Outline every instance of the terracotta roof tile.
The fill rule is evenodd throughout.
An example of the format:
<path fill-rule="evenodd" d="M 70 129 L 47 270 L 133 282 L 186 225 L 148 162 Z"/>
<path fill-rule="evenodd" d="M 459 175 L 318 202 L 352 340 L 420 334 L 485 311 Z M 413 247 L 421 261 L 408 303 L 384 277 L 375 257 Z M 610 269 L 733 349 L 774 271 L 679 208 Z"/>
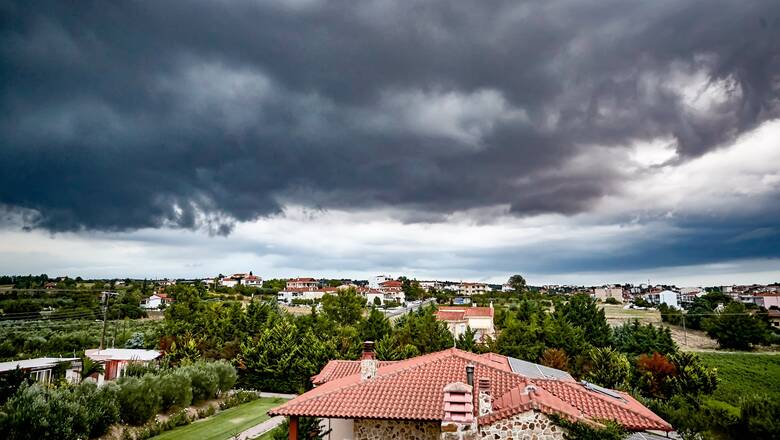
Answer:
<path fill-rule="evenodd" d="M 360 381 L 360 361 L 332 361 L 313 379 L 322 384 L 312 390 L 270 411 L 269 414 L 343 418 L 366 418 L 420 420 L 441 420 L 444 416 L 444 387 L 452 382 L 466 382 L 466 364 L 475 365 L 475 384 L 481 379 L 489 379 L 492 395 L 500 397 L 494 401 L 494 412 L 479 418 L 479 424 L 486 424 L 532 409 L 549 414 L 557 414 L 569 419 L 596 423 L 600 420 L 613 420 L 630 430 L 672 430 L 671 426 L 627 394 L 619 393 L 620 399 L 591 390 L 576 382 L 547 379 L 531 379 L 512 372 L 507 357 L 493 353 L 479 355 L 454 349 L 442 351 L 401 361 L 380 363 L 376 377 L 366 381 Z M 528 394 L 528 386 L 534 387 L 532 393 Z"/>
<path fill-rule="evenodd" d="M 360 361 L 342 360 L 331 360 L 319 373 L 311 378 L 313 385 L 319 385 L 336 379 L 360 373 Z M 396 361 L 378 361 L 379 367 L 381 367 L 395 363 Z"/>

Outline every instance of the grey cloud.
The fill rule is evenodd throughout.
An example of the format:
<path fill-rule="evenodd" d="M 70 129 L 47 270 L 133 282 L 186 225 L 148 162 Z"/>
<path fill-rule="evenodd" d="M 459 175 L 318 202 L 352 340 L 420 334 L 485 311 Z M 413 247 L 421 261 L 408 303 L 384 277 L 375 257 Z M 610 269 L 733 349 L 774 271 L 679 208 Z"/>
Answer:
<path fill-rule="evenodd" d="M 582 212 L 617 185 L 620 163 L 568 175 L 554 172 L 589 144 L 620 148 L 636 140 L 673 135 L 683 161 L 718 147 L 763 121 L 779 116 L 780 2 L 756 1 L 749 7 L 738 1 L 583 2 L 553 1 L 471 3 L 435 1 L 415 2 L 302 2 L 290 7 L 278 2 L 129 2 L 107 5 L 103 2 L 9 2 L 0 7 L 0 203 L 8 209 L 38 212 L 24 224 L 50 230 L 129 230 L 167 226 L 190 228 L 207 227 L 215 234 L 227 234 L 234 223 L 280 212 L 286 202 L 304 203 L 314 208 L 347 207 L 356 209 L 386 206 L 427 211 L 420 220 L 466 209 L 507 203 L 515 215 Z M 703 110 L 691 109 L 673 79 L 700 71 L 712 84 L 729 83 L 729 98 Z"/>

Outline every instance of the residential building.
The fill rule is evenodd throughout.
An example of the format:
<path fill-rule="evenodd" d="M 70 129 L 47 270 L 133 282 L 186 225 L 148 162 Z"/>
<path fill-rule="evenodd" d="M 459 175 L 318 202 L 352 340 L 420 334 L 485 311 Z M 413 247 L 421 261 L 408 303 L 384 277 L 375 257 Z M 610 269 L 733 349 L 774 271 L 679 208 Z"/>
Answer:
<path fill-rule="evenodd" d="M 757 293 L 753 298 L 753 302 L 757 305 L 764 308 L 769 309 L 774 306 L 775 307 L 780 308 L 780 293 Z"/>
<path fill-rule="evenodd" d="M 612 298 L 617 301 L 621 303 L 623 302 L 623 290 L 621 286 L 604 286 L 606 287 L 594 288 L 593 291 L 592 296 L 596 299 L 603 302 L 610 298 Z"/>
<path fill-rule="evenodd" d="M 38 382 L 45 383 L 51 383 L 54 374 L 54 370 L 61 365 L 65 368 L 65 379 L 73 383 L 78 383 L 80 380 L 81 362 L 80 358 L 58 358 L 44 357 L 42 358 L 29 359 L 5 362 L 0 363 L 0 375 L 8 374 L 18 368 L 25 373 L 32 379 Z"/>
<path fill-rule="evenodd" d="M 669 290 L 665 290 L 655 293 L 650 293 L 645 296 L 647 301 L 655 305 L 666 304 L 667 306 L 674 307 L 679 309 L 680 307 L 678 300 L 679 293 Z"/>
<path fill-rule="evenodd" d="M 421 288 L 426 290 L 427 291 L 437 290 L 441 288 L 441 283 L 437 281 L 419 281 L 418 283 L 420 287 Z"/>
<path fill-rule="evenodd" d="M 173 302 L 173 298 L 168 295 L 164 293 L 159 293 L 149 296 L 151 297 L 146 298 L 141 301 L 140 307 L 149 310 L 156 310 L 161 308 L 161 306 L 169 304 Z"/>
<path fill-rule="evenodd" d="M 556 425 L 552 416 L 599 426 L 605 421 L 615 422 L 630 432 L 671 432 L 673 427 L 628 394 L 573 380 L 566 372 L 492 353 L 476 354 L 454 348 L 396 362 L 380 362 L 375 359 L 372 342 L 366 342 L 361 361 L 331 361 L 313 380 L 317 387 L 269 411 L 270 416 L 289 416 L 289 439 L 296 439 L 300 416 L 321 418 L 326 438 L 344 440 L 385 439 L 481 439 L 537 438 L 541 440 L 564 439 L 565 429 Z"/>
<path fill-rule="evenodd" d="M 240 273 L 234 274 L 230 276 L 222 278 L 220 281 L 220 285 L 227 287 L 234 287 L 239 285 L 257 287 L 262 287 L 262 278 L 254 275 L 251 270 L 248 274 L 244 273 Z"/>
<path fill-rule="evenodd" d="M 774 329 L 779 330 L 780 330 L 780 310 L 774 309 L 770 309 L 772 310 L 768 310 L 768 316 L 770 323 L 770 324 Z"/>
<path fill-rule="evenodd" d="M 313 278 L 295 278 L 289 279 L 286 283 L 286 289 L 305 289 L 314 290 L 319 288 L 319 282 Z"/>
<path fill-rule="evenodd" d="M 393 279 L 392 277 L 384 275 L 378 275 L 369 279 L 369 283 L 368 287 L 378 289 L 380 285 L 381 284 L 387 281 L 392 281 Z"/>
<path fill-rule="evenodd" d="M 317 288 L 313 289 L 309 288 L 290 288 L 277 292 L 277 300 L 286 303 L 291 304 L 295 299 L 300 300 L 308 300 L 319 301 L 327 294 L 335 295 L 338 294 L 339 289 L 334 287 L 325 287 L 321 288 Z"/>
<path fill-rule="evenodd" d="M 116 348 L 109 348 L 107 349 L 91 349 L 85 350 L 85 356 L 94 361 L 100 362 L 104 368 L 104 372 L 97 375 L 97 383 L 99 385 L 106 381 L 114 380 L 122 376 L 122 373 L 129 363 L 148 363 L 160 357 L 161 353 L 155 350 L 132 349 Z"/>
<path fill-rule="evenodd" d="M 491 307 L 445 306 L 439 306 L 436 314 L 437 320 L 443 321 L 447 323 L 447 327 L 456 339 L 461 335 L 465 333 L 468 328 L 476 332 L 475 336 L 475 340 L 482 340 L 485 336 L 495 338 L 494 315 L 494 310 L 491 303 Z"/>
<path fill-rule="evenodd" d="M 483 294 L 491 291 L 490 287 L 486 283 L 472 282 L 461 282 L 458 286 L 458 294 L 463 295 L 469 296 L 477 294 Z"/>

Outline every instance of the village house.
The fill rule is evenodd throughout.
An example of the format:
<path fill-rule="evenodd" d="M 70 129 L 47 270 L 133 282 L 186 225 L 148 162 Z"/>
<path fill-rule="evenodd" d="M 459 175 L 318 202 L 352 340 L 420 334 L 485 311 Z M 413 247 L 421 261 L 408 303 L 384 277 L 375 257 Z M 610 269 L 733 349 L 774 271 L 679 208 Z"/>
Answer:
<path fill-rule="evenodd" d="M 104 368 L 104 372 L 98 374 L 96 378 L 99 386 L 106 381 L 114 380 L 121 377 L 122 373 L 129 363 L 148 363 L 160 357 L 161 353 L 155 350 L 132 349 L 116 348 L 108 348 L 106 349 L 91 349 L 85 350 L 85 356 L 96 362 L 100 362 Z"/>
<path fill-rule="evenodd" d="M 0 375 L 8 374 L 18 368 L 22 371 L 30 378 L 41 383 L 51 383 L 54 378 L 54 371 L 58 368 L 64 368 L 64 378 L 72 383 L 78 383 L 80 380 L 81 362 L 80 358 L 58 358 L 45 357 L 41 358 L 29 359 L 5 362 L 0 363 Z"/>
<path fill-rule="evenodd" d="M 339 289 L 335 287 L 325 287 L 321 288 L 317 288 L 313 289 L 309 288 L 288 288 L 277 293 L 277 301 L 291 304 L 295 300 L 308 300 L 319 301 L 327 294 L 335 295 L 338 294 Z"/>
<path fill-rule="evenodd" d="M 320 287 L 318 281 L 313 278 L 294 278 L 290 279 L 286 282 L 286 290 L 295 289 L 305 289 L 314 290 Z"/>
<path fill-rule="evenodd" d="M 149 310 L 155 310 L 159 309 L 163 306 L 171 303 L 174 301 L 172 297 L 164 293 L 158 293 L 152 295 L 149 297 L 142 300 L 141 301 L 140 307 Z"/>
<path fill-rule="evenodd" d="M 664 291 L 649 293 L 645 295 L 645 299 L 652 304 L 656 305 L 665 304 L 670 307 L 681 308 L 678 301 L 679 297 L 679 293 L 669 290 L 662 290 Z"/>
<path fill-rule="evenodd" d="M 262 287 L 262 278 L 254 275 L 251 270 L 248 274 L 244 273 L 239 273 L 220 279 L 220 285 L 222 286 L 231 288 L 239 285 L 255 287 Z"/>
<path fill-rule="evenodd" d="M 392 280 L 388 280 L 383 282 L 379 284 L 378 290 L 384 294 L 384 301 L 394 301 L 400 303 L 405 303 L 405 294 L 403 290 L 403 283 L 400 281 Z"/>
<path fill-rule="evenodd" d="M 462 282 L 458 285 L 457 290 L 460 295 L 464 295 L 469 296 L 479 294 L 483 294 L 492 290 L 488 285 L 484 283 L 472 282 Z"/>
<path fill-rule="evenodd" d="M 770 309 L 772 310 L 768 310 L 768 319 L 769 317 L 770 324 L 773 328 L 777 330 L 780 329 L 780 310 L 774 309 Z"/>
<path fill-rule="evenodd" d="M 454 348 L 396 362 L 380 362 L 375 359 L 372 342 L 366 342 L 361 361 L 332 361 L 314 378 L 315 388 L 269 411 L 269 416 L 289 416 L 289 439 L 297 439 L 300 417 L 321 417 L 326 438 L 344 440 L 382 439 L 451 440 L 523 439 L 554 440 L 564 439 L 565 429 L 556 425 L 554 417 L 599 427 L 603 421 L 614 421 L 630 432 L 673 432 L 673 427 L 626 393 L 599 387 L 586 382 L 577 382 L 564 372 L 492 353 L 479 355 Z"/>
<path fill-rule="evenodd" d="M 382 283 L 386 282 L 387 281 L 391 281 L 394 279 L 390 276 L 384 275 L 376 275 L 378 276 L 371 277 L 368 281 L 368 287 L 371 288 L 378 289 Z"/>
<path fill-rule="evenodd" d="M 439 306 L 436 315 L 437 320 L 446 322 L 448 329 L 456 339 L 461 335 L 465 333 L 468 328 L 476 332 L 475 337 L 476 340 L 481 340 L 486 336 L 493 338 L 495 337 L 494 316 L 494 310 L 491 303 L 491 307 L 445 306 Z"/>

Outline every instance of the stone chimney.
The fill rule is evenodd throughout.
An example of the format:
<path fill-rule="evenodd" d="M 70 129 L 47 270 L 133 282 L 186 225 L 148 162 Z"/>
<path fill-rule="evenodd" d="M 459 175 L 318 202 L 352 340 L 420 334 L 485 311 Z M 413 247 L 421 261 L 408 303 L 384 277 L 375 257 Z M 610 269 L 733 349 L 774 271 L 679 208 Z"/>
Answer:
<path fill-rule="evenodd" d="M 378 365 L 374 351 L 374 342 L 370 341 L 365 341 L 360 365 L 361 381 L 370 380 L 376 376 Z"/>
<path fill-rule="evenodd" d="M 489 378 L 480 378 L 478 384 L 478 404 L 479 416 L 483 416 L 489 414 L 493 411 L 491 389 L 491 383 Z"/>
<path fill-rule="evenodd" d="M 473 400 L 473 387 L 467 384 L 460 382 L 455 382 L 449 384 L 444 387 L 444 416 L 441 426 L 441 440 L 467 440 L 476 439 L 478 433 L 477 428 L 476 419 L 474 415 Z"/>

